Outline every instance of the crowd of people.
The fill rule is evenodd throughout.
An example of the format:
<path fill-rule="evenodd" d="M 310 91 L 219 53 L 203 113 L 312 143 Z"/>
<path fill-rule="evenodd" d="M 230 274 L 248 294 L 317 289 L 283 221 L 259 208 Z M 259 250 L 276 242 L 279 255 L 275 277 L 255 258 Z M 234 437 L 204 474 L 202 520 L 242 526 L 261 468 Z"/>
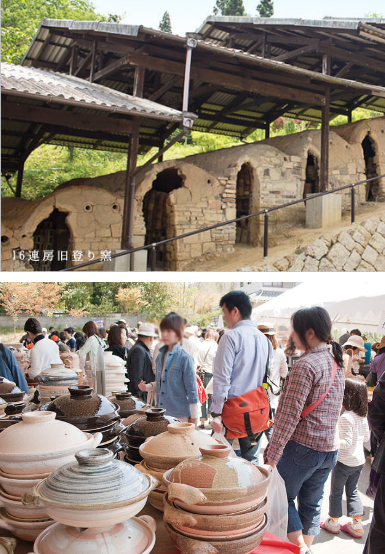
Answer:
<path fill-rule="evenodd" d="M 122 318 L 107 330 L 98 328 L 93 321 L 87 322 L 80 333 L 69 327 L 58 333 L 52 326 L 47 332 L 35 318 L 28 319 L 24 327 L 26 334 L 21 340 L 27 348 L 31 345 L 29 377 L 34 379 L 41 369 L 60 362 L 59 352 L 65 349 L 76 353 L 81 360 L 89 356 L 96 358 L 105 350 L 125 360 L 129 391 L 149 403 L 166 410 L 166 414 L 224 435 L 245 459 L 258 464 L 262 435 L 266 435 L 268 443 L 264 451 L 264 461 L 277 470 L 285 482 L 288 501 L 288 539 L 300 547 L 301 554 L 310 554 L 313 540 L 322 528 L 334 534 L 344 531 L 357 539 L 363 536 L 362 520 L 363 508 L 358 491 L 358 483 L 365 460 L 364 445 L 369 443 L 368 418 L 371 428 L 371 453 L 374 457 L 368 492 L 375 500 L 374 516 L 366 546 L 366 553 L 377 554 L 384 543 L 385 515 L 385 484 L 383 475 L 385 468 L 385 336 L 377 343 L 371 345 L 357 328 L 333 341 L 331 335 L 332 325 L 328 312 L 319 307 L 298 310 L 292 317 L 292 335 L 282 342 L 275 327 L 268 322 L 257 325 L 251 321 L 252 306 L 247 294 L 233 290 L 221 298 L 220 303 L 227 329 L 197 328 L 173 311 L 163 318 L 158 328 L 151 323 L 141 322 L 132 330 Z M 23 373 L 11 359 L 8 348 L 0 348 L 0 374 L 15 381 L 24 390 L 29 390 Z M 328 517 L 321 522 L 321 508 L 325 483 L 331 473 L 331 488 Z M 346 490 L 348 523 L 340 524 L 342 513 L 342 493 Z M 368 404 L 368 385 L 374 386 L 373 401 Z"/>

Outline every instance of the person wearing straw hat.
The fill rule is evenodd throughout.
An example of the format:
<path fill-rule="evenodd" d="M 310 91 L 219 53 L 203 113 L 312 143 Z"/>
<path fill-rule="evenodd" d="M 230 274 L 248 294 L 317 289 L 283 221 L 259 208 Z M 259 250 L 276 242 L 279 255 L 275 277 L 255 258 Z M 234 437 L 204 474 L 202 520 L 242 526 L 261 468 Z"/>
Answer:
<path fill-rule="evenodd" d="M 156 336 L 154 324 L 146 323 L 142 323 L 138 328 L 138 340 L 128 353 L 126 366 L 128 371 L 129 385 L 129 390 L 132 394 L 141 398 L 145 398 L 148 394 L 140 390 L 138 386 L 141 381 L 149 382 L 153 381 L 152 360 L 150 352 L 150 349 Z"/>
<path fill-rule="evenodd" d="M 279 398 L 281 390 L 280 387 L 280 378 L 285 379 L 288 373 L 288 368 L 285 354 L 284 354 L 283 350 L 278 347 L 278 342 L 276 337 L 277 333 L 272 323 L 268 322 L 261 323 L 256 326 L 271 342 L 273 349 L 272 365 L 271 365 L 269 377 L 269 388 L 268 393 L 271 411 L 271 418 L 274 422 L 275 413 L 278 406 Z M 269 441 L 273 431 L 273 427 L 271 427 L 264 432 Z"/>
<path fill-rule="evenodd" d="M 351 335 L 347 341 L 342 345 L 346 354 L 344 356 L 344 364 L 345 376 L 346 378 L 357 377 L 359 376 L 360 363 L 366 351 L 363 338 L 358 335 Z M 346 355 L 350 356 L 347 359 Z"/>

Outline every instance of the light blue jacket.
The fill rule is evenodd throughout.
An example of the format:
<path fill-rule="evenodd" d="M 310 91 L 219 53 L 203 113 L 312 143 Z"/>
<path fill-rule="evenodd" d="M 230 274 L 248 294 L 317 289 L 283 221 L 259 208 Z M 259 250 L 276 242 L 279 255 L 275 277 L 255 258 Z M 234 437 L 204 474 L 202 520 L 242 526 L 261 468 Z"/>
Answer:
<path fill-rule="evenodd" d="M 175 417 L 191 417 L 190 404 L 195 404 L 199 402 L 195 370 L 193 357 L 184 350 L 180 344 L 176 344 L 171 352 L 168 352 L 168 348 L 166 345 L 160 348 L 159 354 L 156 359 L 156 388 L 157 408 L 166 408 L 166 414 Z M 165 367 L 162 379 L 161 378 L 164 356 L 166 357 Z"/>

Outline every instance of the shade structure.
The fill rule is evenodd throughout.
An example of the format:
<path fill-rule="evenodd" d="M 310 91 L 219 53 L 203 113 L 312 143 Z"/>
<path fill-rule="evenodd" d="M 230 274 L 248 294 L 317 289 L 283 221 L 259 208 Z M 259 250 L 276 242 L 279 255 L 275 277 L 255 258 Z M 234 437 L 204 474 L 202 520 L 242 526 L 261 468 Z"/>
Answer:
<path fill-rule="evenodd" d="M 263 319 L 269 319 L 276 323 L 289 324 L 292 314 L 299 309 L 314 306 L 323 306 L 329 313 L 335 329 L 351 329 L 356 327 L 364 331 L 376 332 L 385 334 L 385 330 L 382 326 L 385 312 L 385 285 L 379 281 L 350 279 L 344 280 L 332 281 L 328 280 L 324 283 L 317 280 L 303 283 L 277 297 L 254 309 L 252 313 L 252 319 L 257 323 Z"/>

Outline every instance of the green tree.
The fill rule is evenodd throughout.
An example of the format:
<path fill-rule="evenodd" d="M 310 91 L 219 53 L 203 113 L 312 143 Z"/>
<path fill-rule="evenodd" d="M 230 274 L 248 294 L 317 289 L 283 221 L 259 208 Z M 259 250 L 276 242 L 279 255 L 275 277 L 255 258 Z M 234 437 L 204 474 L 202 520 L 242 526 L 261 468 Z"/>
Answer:
<path fill-rule="evenodd" d="M 221 15 L 226 16 L 245 16 L 246 12 L 243 4 L 243 0 L 216 0 L 216 3 L 213 9 L 214 14 L 216 15 L 220 12 Z"/>
<path fill-rule="evenodd" d="M 273 16 L 274 12 L 273 0 L 261 0 L 256 9 L 259 13 L 260 17 L 269 17 Z"/>
<path fill-rule="evenodd" d="M 97 13 L 92 3 L 88 0 L 3 0 L 1 8 L 2 21 L 1 22 L 1 34 L 2 46 L 1 61 L 11 63 L 19 63 L 26 52 L 43 18 L 79 20 L 94 20 L 111 21 L 120 22 L 120 16 L 111 14 L 106 16 Z"/>
<path fill-rule="evenodd" d="M 172 33 L 171 21 L 169 12 L 167 11 L 165 11 L 163 15 L 162 19 L 159 24 L 159 29 L 164 32 Z"/>

